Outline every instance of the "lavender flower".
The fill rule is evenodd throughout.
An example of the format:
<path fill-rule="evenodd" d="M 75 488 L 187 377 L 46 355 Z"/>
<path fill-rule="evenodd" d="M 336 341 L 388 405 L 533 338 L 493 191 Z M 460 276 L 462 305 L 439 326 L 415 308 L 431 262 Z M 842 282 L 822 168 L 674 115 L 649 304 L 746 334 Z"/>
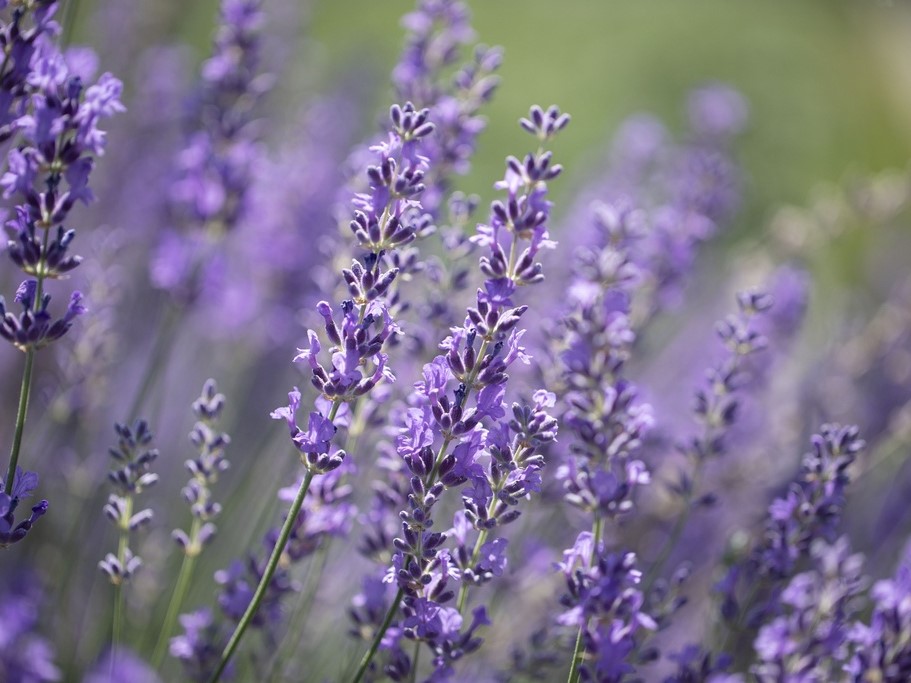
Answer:
<path fill-rule="evenodd" d="M 393 72 L 393 79 L 399 99 L 429 109 L 429 118 L 435 125 L 435 132 L 422 143 L 422 152 L 428 156 L 431 168 L 422 202 L 425 209 L 437 219 L 451 184 L 453 175 L 467 173 L 476 138 L 484 130 L 485 120 L 477 114 L 481 107 L 491 99 L 498 84 L 495 74 L 502 60 L 502 49 L 477 45 L 472 59 L 457 69 L 453 76 L 449 73 L 460 58 L 462 49 L 474 39 L 468 6 L 458 1 L 420 0 L 415 11 L 405 16 L 402 23 L 408 30 L 406 46 Z"/>
<path fill-rule="evenodd" d="M 56 0 L 39 0 L 12 10 L 10 21 L 3 21 L 0 25 L 0 43 L 6 56 L 0 76 L 0 141 L 7 140 L 16 134 L 19 115 L 23 102 L 30 94 L 28 84 L 33 58 L 41 43 L 59 33 L 60 27 L 53 17 L 58 7 Z"/>
<path fill-rule="evenodd" d="M 758 660 L 751 670 L 757 681 L 764 683 L 775 681 L 838 680 L 843 674 L 845 648 L 853 618 L 860 606 L 858 598 L 865 587 L 862 555 L 851 555 L 847 539 L 842 537 L 831 546 L 818 538 L 811 547 L 810 554 L 816 566 L 816 570 L 795 575 L 779 597 L 784 613 L 759 629 L 755 644 Z"/>
<path fill-rule="evenodd" d="M 221 512 L 221 505 L 213 500 L 211 488 L 217 481 L 219 474 L 229 468 L 229 463 L 224 456 L 224 450 L 230 442 L 228 435 L 217 430 L 216 425 L 224 408 L 225 396 L 217 392 L 216 382 L 210 378 L 204 385 L 200 396 L 193 404 L 193 410 L 198 419 L 190 434 L 190 441 L 199 449 L 199 456 L 185 463 L 192 477 L 182 492 L 184 498 L 190 506 L 194 519 L 189 533 L 179 529 L 172 532 L 172 536 L 186 555 L 197 555 L 215 534 L 216 528 L 212 521 Z"/>
<path fill-rule="evenodd" d="M 4 591 L 0 597 L 0 677 L 6 681 L 14 682 L 43 683 L 62 680 L 62 673 L 55 663 L 54 645 L 38 633 L 39 612 L 43 598 L 42 592 L 32 575 L 9 575 L 4 582 Z"/>
<path fill-rule="evenodd" d="M 119 531 L 120 541 L 117 556 L 109 552 L 99 564 L 99 568 L 109 576 L 111 583 L 117 586 L 129 581 L 141 564 L 141 559 L 133 553 L 129 546 L 130 534 L 149 524 L 154 516 L 151 508 L 133 512 L 135 497 L 158 481 L 158 475 L 151 471 L 151 466 L 158 456 L 158 450 L 150 448 L 153 436 L 144 420 L 137 420 L 133 427 L 119 424 L 115 425 L 118 441 L 117 447 L 109 449 L 109 454 L 119 466 L 109 472 L 108 478 L 117 492 L 110 495 L 104 509 L 106 515 Z"/>
<path fill-rule="evenodd" d="M 680 470 L 668 487 L 671 493 L 682 501 L 684 507 L 678 514 L 669 536 L 650 570 L 649 588 L 678 543 L 693 509 L 701 506 L 710 507 L 716 503 L 716 495 L 712 492 L 699 493 L 705 465 L 713 459 L 724 455 L 728 448 L 727 440 L 738 419 L 744 392 L 750 384 L 756 385 L 759 368 L 752 361 L 755 355 L 764 350 L 769 340 L 760 332 L 772 302 L 770 296 L 756 292 L 742 292 L 737 295 L 738 314 L 729 316 L 717 324 L 716 332 L 724 348 L 723 357 L 707 371 L 704 385 L 695 391 L 694 415 L 702 427 L 702 433 L 679 445 L 678 449 L 686 459 L 689 468 Z"/>
<path fill-rule="evenodd" d="M 642 574 L 636 567 L 636 558 L 633 553 L 621 554 L 606 553 L 590 532 L 582 532 L 577 538 L 573 548 L 564 552 L 564 560 L 559 566 L 566 579 L 567 591 L 560 603 L 568 609 L 558 619 L 559 623 L 579 628 L 584 657 L 574 670 L 578 670 L 581 680 L 609 683 L 622 681 L 635 670 L 633 664 L 646 653 L 637 651 L 642 630 L 654 630 L 658 626 L 644 610 L 644 595 L 638 587 Z"/>
<path fill-rule="evenodd" d="M 68 253 L 76 232 L 62 226 L 76 201 L 89 202 L 93 197 L 87 183 L 94 164 L 93 157 L 104 153 L 105 133 L 98 127 L 102 120 L 125 110 L 120 102 L 121 83 L 109 74 L 103 74 L 96 84 L 85 89 L 79 77 L 70 74 L 63 57 L 51 42 L 37 41 L 25 85 L 28 93 L 28 105 L 15 121 L 15 129 L 22 137 L 20 144 L 8 152 L 8 171 L 0 179 L 6 198 L 15 197 L 19 203 L 15 219 L 6 223 L 12 238 L 6 251 L 13 263 L 35 279 L 24 282 L 15 296 L 25 310 L 18 318 L 8 311 L 0 298 L 0 314 L 3 320 L 0 334 L 22 350 L 37 349 L 63 336 L 76 316 L 84 312 L 80 292 L 74 292 L 66 316 L 52 323 L 47 310 L 50 298 L 43 290 L 44 281 L 61 277 L 79 265 L 81 258 Z M 41 7 L 38 14 L 50 10 Z"/>
<path fill-rule="evenodd" d="M 263 20 L 260 0 L 223 0 L 220 9 L 220 23 L 214 40 L 212 56 L 203 64 L 201 81 L 194 104 L 193 120 L 194 128 L 176 162 L 178 172 L 170 191 L 170 213 L 174 228 L 165 234 L 151 265 L 151 276 L 155 285 L 186 301 L 193 301 L 199 293 L 200 280 L 209 264 L 213 247 L 242 220 L 247 209 L 249 189 L 260 154 L 253 120 L 255 103 L 268 87 L 268 79 L 258 74 L 260 32 Z"/>
<path fill-rule="evenodd" d="M 36 301 L 39 284 L 37 280 L 26 280 L 19 286 L 14 301 L 22 306 L 23 311 L 17 316 L 7 309 L 4 298 L 0 296 L 0 335 L 19 349 L 25 352 L 40 349 L 59 339 L 67 333 L 72 326 L 75 319 L 86 312 L 81 293 L 77 291 L 73 292 L 66 312 L 63 317 L 53 320 L 48 310 L 51 297 L 48 293 L 42 295 L 40 301 Z"/>
<path fill-rule="evenodd" d="M 776 499 L 769 507 L 763 533 L 744 559 L 732 564 L 716 587 L 722 598 L 721 615 L 730 627 L 729 637 L 741 637 L 740 628 L 753 628 L 774 613 L 783 585 L 792 575 L 799 559 L 805 557 L 816 539 L 834 541 L 845 503 L 845 492 L 850 479 L 849 468 L 866 446 L 856 427 L 827 424 L 812 439 L 813 450 L 805 455 L 799 474 L 789 486 L 786 494 Z M 745 599 L 741 595 L 748 585 L 749 591 Z"/>
<path fill-rule="evenodd" d="M 849 658 L 844 670 L 850 675 L 850 680 L 859 683 L 868 680 L 880 680 L 886 683 L 897 683 L 911 676 L 911 606 L 911 555 L 906 547 L 894 577 L 875 583 L 871 591 L 873 609 L 869 623 L 855 622 L 847 633 Z"/>
<path fill-rule="evenodd" d="M 170 642 L 170 654 L 184 665 L 184 671 L 191 680 L 197 683 L 205 683 L 217 664 L 221 653 L 222 634 L 209 610 L 203 609 L 180 616 L 180 623 L 184 630 L 183 634 L 172 638 Z"/>
<path fill-rule="evenodd" d="M 650 475 L 643 462 L 635 456 L 653 422 L 651 407 L 639 399 L 636 387 L 621 375 L 636 336 L 630 324 L 630 302 L 640 280 L 639 269 L 629 260 L 626 250 L 636 237 L 639 216 L 635 211 L 621 210 L 602 204 L 595 207 L 596 221 L 605 232 L 604 247 L 599 250 L 581 250 L 578 255 L 578 276 L 570 287 L 569 308 L 554 335 L 553 346 L 561 375 L 554 379 L 565 393 L 562 420 L 564 429 L 575 435 L 572 450 L 556 473 L 563 485 L 567 502 L 600 519 L 616 517 L 631 512 L 636 488 L 650 482 Z"/>
<path fill-rule="evenodd" d="M 515 520 L 519 512 L 509 509 L 540 486 L 541 446 L 554 439 L 556 423 L 544 410 L 553 404 L 553 396 L 543 391 L 536 394 L 534 407 L 514 405 L 512 422 L 502 421 L 506 413 L 503 404 L 508 369 L 516 360 L 527 361 L 518 324 L 527 307 L 512 305 L 510 298 L 519 286 L 543 280 L 542 266 L 534 261 L 539 250 L 551 245 L 546 226 L 551 204 L 546 200 L 547 181 L 560 174 L 560 166 L 550 166 L 551 153 L 539 152 L 521 163 L 510 156 L 505 179 L 496 186 L 507 191 L 508 201 L 492 203 L 490 225 L 479 225 L 477 241 L 492 254 L 481 258 L 481 271 L 489 277 L 462 325 L 454 328 L 440 346 L 446 352 L 427 364 L 403 412 L 395 449 L 405 468 L 393 466 L 389 474 L 397 481 L 392 486 L 379 489 L 375 534 L 365 544 L 367 552 L 378 555 L 379 541 L 387 537 L 383 510 L 391 511 L 400 505 L 401 535 L 392 540 L 396 551 L 385 579 L 399 588 L 383 622 L 376 624 L 372 647 L 362 661 L 356 679 L 363 678 L 381 641 L 392 659 L 386 669 L 394 678 L 406 675 L 415 664 L 400 648 L 401 637 L 427 645 L 434 653 L 434 676 L 449 677 L 453 662 L 477 648 L 473 631 L 488 620 L 483 608 L 476 609 L 466 632 L 460 633 L 469 584 L 481 584 L 504 572 L 506 539 L 486 540 L 490 530 Z M 465 484 L 464 515 L 456 516 L 457 559 L 443 546 L 447 535 L 433 531 L 433 509 L 445 491 Z M 554 107 L 546 112 L 534 106 L 529 123 L 542 141 L 548 140 L 570 120 Z M 457 610 L 445 606 L 457 593 L 450 587 L 461 580 Z M 405 620 L 389 627 L 401 604 Z M 480 533 L 472 545 L 468 540 L 469 524 Z M 491 459 L 486 473 L 480 456 L 486 452 Z M 449 397 L 452 382 L 458 383 Z"/>
<path fill-rule="evenodd" d="M 12 544 L 22 540 L 28 533 L 36 521 L 48 511 L 48 500 L 42 500 L 31 508 L 31 513 L 28 518 L 21 521 L 17 524 L 14 515 L 22 499 L 29 496 L 38 485 L 38 475 L 33 472 L 24 472 L 18 466 L 11 486 L 7 486 L 4 481 L 0 478 L 0 549 L 6 548 Z"/>

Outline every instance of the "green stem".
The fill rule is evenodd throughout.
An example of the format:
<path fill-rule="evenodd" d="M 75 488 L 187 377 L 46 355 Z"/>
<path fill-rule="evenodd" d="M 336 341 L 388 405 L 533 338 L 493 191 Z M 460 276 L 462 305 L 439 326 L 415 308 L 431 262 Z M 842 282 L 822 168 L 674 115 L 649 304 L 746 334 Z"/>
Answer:
<path fill-rule="evenodd" d="M 480 532 L 472 553 L 469 567 L 475 567 L 479 558 L 481 546 L 485 543 L 488 535 L 488 530 L 485 529 Z M 457 604 L 457 608 L 460 614 L 463 613 L 467 598 L 468 588 L 468 582 L 463 582 L 460 587 Z"/>
<path fill-rule="evenodd" d="M 66 4 L 63 21 L 63 33 L 61 37 L 61 46 L 66 47 L 70 45 L 75 27 L 79 4 L 79 0 L 69 0 Z"/>
<path fill-rule="evenodd" d="M 270 582 L 276 570 L 297 518 L 314 474 L 308 469 L 283 525 L 264 572 L 251 601 L 236 627 L 230 639 L 223 652 L 217 668 L 208 683 L 217 683 L 238 646 L 246 630 L 252 621 L 264 597 Z M 339 403 L 335 402 L 330 415 L 330 421 L 338 408 Z"/>
<path fill-rule="evenodd" d="M 18 463 L 29 403 L 35 351 L 30 346 L 26 352 L 26 359 L 20 389 L 19 403 L 17 413 L 14 438 L 11 450 L 9 465 L 4 483 L 6 491 L 11 492 L 15 483 L 14 479 Z"/>
<path fill-rule="evenodd" d="M 115 667 L 115 662 L 123 629 L 124 613 L 124 588 L 122 584 L 116 584 L 114 587 L 114 605 L 112 621 L 112 641 L 110 667 L 110 671 L 112 675 Z"/>
<path fill-rule="evenodd" d="M 196 545 L 196 538 L 201 526 L 198 518 L 194 518 L 189 537 L 191 541 L 183 557 L 179 574 L 154 651 L 151 663 L 153 669 L 158 669 L 164 656 L 167 643 L 172 633 L 181 607 L 188 591 L 198 552 Z"/>
<path fill-rule="evenodd" d="M 355 676 L 352 683 L 360 683 L 370 664 L 375 654 L 384 635 L 398 610 L 404 596 L 404 590 L 400 588 L 397 593 L 385 616 L 384 620 L 374 637 L 370 648 L 367 653 L 363 656 Z"/>
<path fill-rule="evenodd" d="M 573 654 L 571 667 L 567 681 L 570 683 L 578 683 L 580 676 L 580 665 L 584 654 L 582 644 L 585 627 L 584 621 L 579 630 L 576 640 Z M 603 530 L 603 519 L 600 517 L 596 517 L 593 527 L 593 543 L 590 564 L 594 564 L 598 552 L 598 548 Z"/>

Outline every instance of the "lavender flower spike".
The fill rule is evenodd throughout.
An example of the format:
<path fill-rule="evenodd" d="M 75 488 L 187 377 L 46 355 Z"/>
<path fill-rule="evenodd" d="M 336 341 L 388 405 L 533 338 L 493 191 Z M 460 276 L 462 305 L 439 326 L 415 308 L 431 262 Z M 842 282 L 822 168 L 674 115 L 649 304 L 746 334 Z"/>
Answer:
<path fill-rule="evenodd" d="M 0 75 L 0 141 L 18 133 L 17 142 L 8 149 L 6 171 L 0 178 L 4 198 L 16 202 L 16 218 L 6 223 L 12 237 L 6 251 L 11 261 L 30 277 L 18 289 L 15 301 L 21 304 L 24 311 L 18 316 L 7 309 L 5 300 L 0 296 L 0 335 L 26 354 L 14 435 L 6 479 L 12 479 L 17 469 L 30 395 L 35 351 L 62 337 L 70 329 L 75 318 L 85 312 L 80 292 L 73 292 L 65 315 L 53 321 L 48 310 L 51 297 L 45 291 L 45 281 L 62 277 L 79 265 L 80 258 L 67 252 L 76 234 L 63 226 L 76 203 L 88 203 L 94 198 L 88 183 L 96 158 L 104 153 L 105 132 L 99 127 L 103 120 L 125 110 L 120 101 L 122 83 L 107 72 L 96 83 L 86 88 L 78 75 L 70 72 L 63 55 L 50 38 L 60 30 L 52 18 L 58 4 L 42 0 L 13 7 L 11 24 L 0 27 L 4 55 Z M 35 26 L 27 29 L 29 17 Z"/>
<path fill-rule="evenodd" d="M 141 559 L 129 549 L 129 536 L 152 521 L 153 515 L 151 508 L 133 512 L 135 497 L 158 481 L 158 475 L 151 471 L 151 466 L 158 456 L 158 451 L 150 447 L 153 436 L 145 421 L 137 420 L 133 427 L 118 424 L 114 426 L 118 437 L 117 447 L 109 449 L 109 454 L 118 466 L 109 472 L 108 478 L 117 492 L 111 494 L 104 509 L 106 515 L 119 531 L 120 540 L 117 554 L 109 553 L 99 564 L 99 568 L 107 574 L 112 584 L 118 586 L 129 581 L 141 564 Z"/>
<path fill-rule="evenodd" d="M 196 558 L 215 535 L 216 527 L 213 521 L 221 512 L 221 505 L 213 499 L 212 487 L 217 482 L 219 474 L 228 469 L 229 463 L 223 454 L 230 441 L 230 437 L 216 428 L 225 404 L 225 397 L 217 391 L 215 380 L 210 379 L 205 382 L 200 397 L 195 400 L 192 407 L 197 420 L 189 436 L 191 442 L 198 450 L 198 456 L 185 462 L 192 477 L 182 491 L 183 498 L 188 504 L 193 518 L 189 530 L 175 529 L 172 533 L 172 537 L 184 553 L 181 569 L 176 583 L 151 661 L 156 668 L 161 661 L 188 589 Z"/>
<path fill-rule="evenodd" d="M 249 201 L 249 191 L 260 154 L 254 122 L 255 106 L 262 94 L 268 89 L 269 79 L 257 73 L 260 60 L 260 36 L 264 19 L 260 0 L 221 0 L 220 19 L 210 58 L 204 63 L 193 114 L 194 128 L 177 160 L 178 174 L 171 186 L 169 212 L 174 227 L 164 235 L 151 265 L 151 278 L 156 286 L 187 302 L 193 301 L 198 294 L 212 251 L 212 246 L 233 230 L 244 217 Z"/>
<path fill-rule="evenodd" d="M 216 429 L 216 424 L 221 415 L 225 402 L 225 397 L 217 391 L 215 380 L 209 379 L 204 385 L 200 397 L 192 404 L 197 420 L 189 436 L 191 442 L 199 451 L 199 456 L 186 462 L 186 466 L 192 477 L 182 491 L 183 497 L 189 505 L 194 519 L 189 533 L 179 529 L 174 530 L 171 535 L 187 556 L 197 556 L 215 534 L 216 528 L 212 521 L 221 512 L 221 505 L 213 500 L 211 488 L 217 481 L 219 474 L 228 469 L 229 463 L 224 456 L 224 450 L 230 443 L 230 437 Z"/>
<path fill-rule="evenodd" d="M 357 194 L 353 200 L 354 216 L 349 225 L 360 246 L 369 252 L 362 265 L 356 262 L 342 273 L 352 296 L 335 309 L 325 300 L 316 306 L 331 346 L 324 352 L 318 332 L 308 329 L 306 345 L 293 360 L 309 367 L 311 384 L 321 393 L 315 410 L 309 412 L 306 427 L 296 421 L 301 398 L 297 389 L 289 393 L 289 405 L 271 412 L 273 419 L 286 421 L 294 449 L 299 453 L 305 472 L 280 531 L 272 541 L 269 559 L 261 572 L 257 567 L 258 583 L 252 595 L 241 593 L 237 605 L 244 605 L 237 625 L 209 682 L 218 682 L 247 628 L 256 621 L 259 608 L 275 587 L 273 581 L 280 561 L 296 529 L 301 529 L 300 513 L 314 477 L 325 475 L 342 466 L 347 454 L 333 445 L 340 408 L 364 396 L 383 380 L 394 381 L 383 346 L 399 330 L 385 299 L 398 272 L 395 268 L 384 270 L 383 255 L 412 241 L 423 218 L 420 196 L 425 188 L 423 180 L 428 160 L 419 154 L 419 141 L 434 131 L 425 110 L 418 111 L 410 104 L 390 107 L 391 130 L 385 140 L 370 148 L 379 163 L 366 167 L 368 191 Z M 239 573 L 236 566 L 220 575 L 227 586 L 238 585 L 231 577 Z"/>
<path fill-rule="evenodd" d="M 0 478 L 0 549 L 5 548 L 23 539 L 28 533 L 36 521 L 48 511 L 48 500 L 42 500 L 32 507 L 30 516 L 17 524 L 14 515 L 18 506 L 23 498 L 29 496 L 38 484 L 38 475 L 33 472 L 24 472 L 18 467 L 11 487 L 7 487 L 4 481 Z"/>
<path fill-rule="evenodd" d="M 542 448 L 556 438 L 556 422 L 547 412 L 554 404 L 554 395 L 544 390 L 534 392 L 532 405 L 513 404 L 512 419 L 507 419 L 504 401 L 509 369 L 516 362 L 529 363 L 519 322 L 528 307 L 511 303 L 519 287 L 543 281 L 543 266 L 535 260 L 541 248 L 553 247 L 547 229 L 551 203 L 547 201 L 548 181 L 560 175 L 561 167 L 551 164 L 551 153 L 540 150 L 521 161 L 508 157 L 505 178 L 495 186 L 507 192 L 507 198 L 492 203 L 489 225 L 480 225 L 474 241 L 490 251 L 480 259 L 480 269 L 487 278 L 464 319 L 439 346 L 445 352 L 423 367 L 423 378 L 403 409 L 395 446 L 402 465 L 391 473 L 403 480 L 390 487 L 389 502 L 399 506 L 400 535 L 391 540 L 395 551 L 384 579 L 399 589 L 381 622 L 374 624 L 373 638 L 353 680 L 363 680 L 380 645 L 390 653 L 392 667 L 400 678 L 414 672 L 415 663 L 402 649 L 402 640 L 414 640 L 416 649 L 425 644 L 433 653 L 434 676 L 441 680 L 451 675 L 454 663 L 482 645 L 475 631 L 490 621 L 485 607 L 474 608 L 468 628 L 463 630 L 468 589 L 504 574 L 507 538 L 488 539 L 489 533 L 518 519 L 520 501 L 541 488 Z M 451 533 L 434 532 L 434 509 L 446 491 L 462 487 L 463 512 L 456 515 Z M 553 107 L 547 113 L 533 106 L 531 118 L 542 120 L 538 138 L 546 141 L 569 121 Z M 446 605 L 457 596 L 453 586 L 460 583 L 456 608 Z M 449 538 L 456 538 L 455 550 L 445 547 Z M 354 611 L 355 618 L 363 621 L 362 611 Z M 401 608 L 402 620 L 392 623 Z"/>

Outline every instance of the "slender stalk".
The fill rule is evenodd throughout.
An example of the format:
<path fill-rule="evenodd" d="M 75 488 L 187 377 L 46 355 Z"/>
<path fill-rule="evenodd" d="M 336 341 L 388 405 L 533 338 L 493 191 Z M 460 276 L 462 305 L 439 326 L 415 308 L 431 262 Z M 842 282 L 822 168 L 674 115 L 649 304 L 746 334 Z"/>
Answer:
<path fill-rule="evenodd" d="M 567 681 L 570 683 L 578 683 L 580 676 L 580 665 L 584 655 L 582 643 L 586 624 L 585 626 L 584 620 L 579 629 L 576 640 L 573 654 L 571 667 Z M 603 530 L 603 520 L 600 516 L 595 519 L 593 527 L 593 543 L 590 564 L 594 564 L 598 552 L 598 548 Z"/>
<path fill-rule="evenodd" d="M 278 680 L 281 675 L 281 668 L 286 666 L 292 654 L 294 636 L 302 634 L 305 624 L 305 620 L 310 611 L 327 564 L 333 540 L 333 536 L 325 536 L 316 552 L 317 558 L 306 577 L 306 586 L 297 605 L 293 610 L 289 626 L 278 648 L 278 652 L 273 659 L 267 678 L 271 681 Z M 366 426 L 366 416 L 369 411 L 364 409 L 358 410 L 358 406 L 363 407 L 358 399 L 348 403 L 351 423 L 342 449 L 350 456 L 356 452 L 358 444 Z M 362 312 L 366 310 L 366 305 L 362 307 Z"/>
<path fill-rule="evenodd" d="M 79 5 L 79 0 L 69 0 L 66 4 L 63 21 L 63 33 L 61 37 L 61 46 L 65 47 L 70 45 L 75 28 Z"/>
<path fill-rule="evenodd" d="M 194 517 L 190 532 L 191 543 L 183 557 L 178 578 L 171 596 L 166 614 L 153 654 L 151 661 L 152 668 L 157 670 L 164 656 L 166 645 L 173 631 L 179 611 L 182 605 L 189 587 L 199 549 L 195 542 L 201 526 L 199 519 Z"/>
<path fill-rule="evenodd" d="M 308 469 L 283 525 L 276 543 L 270 556 L 264 572 L 251 601 L 236 627 L 222 654 L 219 664 L 208 683 L 217 683 L 220 679 L 228 662 L 236 650 L 243 636 L 253 619 L 264 597 L 269 584 L 276 570 L 313 478 L 313 473 Z M 340 403 L 336 402 L 330 415 L 331 420 Z"/>
<path fill-rule="evenodd" d="M 480 533 L 478 537 L 471 556 L 470 566 L 474 567 L 477 563 L 479 558 L 481 546 L 485 543 L 488 535 L 488 530 L 484 529 Z M 463 582 L 460 586 L 457 603 L 457 608 L 460 614 L 463 613 L 467 598 L 468 588 L 468 582 Z"/>
<path fill-rule="evenodd" d="M 372 642 L 369 650 L 362 658 L 358 669 L 352 683 L 360 683 L 370 664 L 375 654 L 384 635 L 398 610 L 404 596 L 404 590 L 399 588 L 395 597 L 386 614 L 383 622 L 377 631 Z"/>
<path fill-rule="evenodd" d="M 119 646 L 123 639 L 125 603 L 124 575 L 121 575 L 114 585 L 111 648 L 111 656 L 109 665 L 111 676 L 116 665 L 116 659 Z M 123 518 L 127 521 L 121 524 L 117 556 L 120 567 L 125 571 L 126 563 L 126 554 L 128 550 L 129 528 L 129 520 L 132 515 L 133 500 L 132 496 L 127 496 L 125 504 L 125 513 Z"/>
<path fill-rule="evenodd" d="M 112 643 L 109 667 L 110 677 L 113 678 L 113 672 L 116 665 L 116 658 L 123 628 L 124 614 L 124 588 L 122 584 L 116 584 L 114 587 L 114 596 L 112 626 Z"/>
<path fill-rule="evenodd" d="M 10 455 L 10 460 L 5 480 L 5 487 L 7 491 L 11 491 L 14 484 L 14 479 L 18 463 L 30 396 L 35 351 L 30 346 L 26 353 L 26 357 L 20 389 L 20 393 L 16 421 L 14 437 Z"/>

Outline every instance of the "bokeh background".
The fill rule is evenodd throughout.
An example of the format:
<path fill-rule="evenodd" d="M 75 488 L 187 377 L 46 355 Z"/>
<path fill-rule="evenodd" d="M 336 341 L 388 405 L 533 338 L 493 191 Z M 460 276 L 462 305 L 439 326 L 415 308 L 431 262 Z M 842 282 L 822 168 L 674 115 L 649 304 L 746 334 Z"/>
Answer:
<path fill-rule="evenodd" d="M 706 80 L 722 80 L 740 89 L 750 102 L 753 123 L 738 147 L 751 181 L 740 223 L 757 229 L 781 203 L 802 203 L 819 184 L 843 181 L 847 175 L 905 166 L 911 146 L 911 46 L 911 8 L 900 2 L 808 0 L 804 2 L 749 2 L 653 0 L 649 2 L 574 0 L 558 4 L 544 0 L 472 2 L 473 22 L 481 41 L 506 48 L 501 88 L 487 111 L 490 122 L 480 142 L 472 173 L 462 184 L 465 190 L 488 193 L 506 155 L 522 141 L 515 121 L 532 102 L 557 103 L 575 117 L 573 128 L 560 142 L 560 152 L 572 173 L 581 175 L 600 162 L 608 140 L 624 117 L 643 110 L 655 114 L 677 131 L 683 126 L 685 93 Z M 342 83 L 357 82 L 376 112 L 384 110 L 390 96 L 389 75 L 404 41 L 398 19 L 413 7 L 408 0 L 285 3 L 271 0 L 272 55 L 280 60 L 281 76 L 271 99 L 293 106 Z M 130 41 L 129 57 L 141 55 L 141 42 L 183 42 L 192 48 L 191 59 L 200 62 L 207 52 L 217 5 L 214 0 L 160 0 L 129 6 L 129 21 L 143 27 Z M 127 14 L 127 10 L 106 8 L 103 2 L 80 0 L 74 39 L 98 46 L 118 41 L 111 21 L 98 21 L 98 14 Z M 365 132 L 372 129 L 373 119 L 362 122 Z"/>

